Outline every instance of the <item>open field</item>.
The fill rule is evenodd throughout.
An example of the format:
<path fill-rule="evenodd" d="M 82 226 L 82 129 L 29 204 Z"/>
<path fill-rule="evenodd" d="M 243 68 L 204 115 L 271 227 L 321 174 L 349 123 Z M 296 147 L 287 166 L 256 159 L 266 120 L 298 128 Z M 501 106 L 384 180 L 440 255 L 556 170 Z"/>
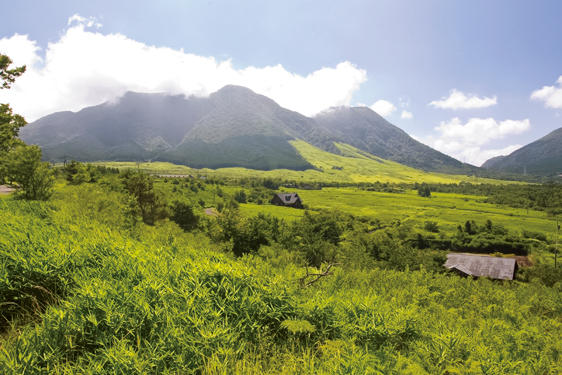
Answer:
<path fill-rule="evenodd" d="M 488 219 L 509 229 L 518 231 L 522 229 L 534 230 L 544 232 L 552 232 L 555 227 L 553 218 L 547 216 L 545 212 L 512 208 L 481 202 L 486 197 L 446 193 L 432 193 L 430 198 L 420 197 L 414 189 L 403 193 L 394 193 L 374 192 L 351 188 L 324 188 L 320 190 L 305 190 L 291 189 L 299 194 L 305 203 L 311 208 L 336 209 L 358 216 L 377 218 L 383 221 L 390 221 L 396 219 L 403 221 L 413 221 L 420 225 L 427 220 L 433 220 L 439 222 L 445 229 L 452 230 L 467 220 L 473 220 L 482 223 Z"/>
<path fill-rule="evenodd" d="M 291 189 L 287 191 L 297 192 L 307 207 L 313 210 L 321 209 L 336 210 L 354 215 L 354 216 L 380 220 L 384 224 L 388 224 L 397 219 L 406 225 L 410 225 L 417 230 L 422 232 L 425 221 L 433 221 L 438 223 L 440 232 L 452 234 L 459 225 L 463 225 L 468 220 L 474 220 L 478 225 L 482 225 L 488 220 L 518 234 L 524 230 L 544 233 L 554 244 L 556 229 L 556 220 L 542 211 L 518 209 L 481 202 L 485 197 L 445 193 L 432 193 L 431 199 L 418 196 L 416 191 L 409 191 L 405 193 L 393 193 L 373 192 L 350 188 L 325 188 L 321 190 L 305 190 Z M 269 205 L 241 204 L 241 213 L 250 216 L 260 213 L 270 214 L 289 221 L 297 220 L 304 214 L 304 210 Z M 553 254 L 541 252 L 532 254 L 533 259 L 538 259 L 549 263 L 553 262 Z M 562 236 L 558 236 L 558 242 L 562 244 Z"/>
<path fill-rule="evenodd" d="M 241 168 L 198 169 L 162 162 L 139 163 L 133 162 L 97 162 L 93 164 L 122 169 L 137 169 L 147 173 L 163 175 L 201 175 L 228 178 L 271 178 L 294 181 L 311 182 L 323 182 L 344 183 L 379 182 L 408 183 L 422 182 L 433 183 L 457 183 L 461 182 L 505 184 L 514 182 L 510 181 L 496 180 L 471 176 L 455 175 L 427 172 L 408 167 L 392 161 L 382 159 L 361 151 L 351 146 L 343 144 L 336 144 L 343 155 L 337 155 L 321 150 L 302 141 L 291 141 L 292 144 L 305 159 L 317 169 L 312 170 L 298 171 L 282 169 L 278 170 L 264 171 Z"/>
<path fill-rule="evenodd" d="M 291 250 L 268 246 L 261 252 L 238 257 L 226 250 L 230 244 L 211 240 L 220 227 L 184 232 L 168 218 L 151 226 L 131 219 L 126 193 L 105 181 L 74 186 L 58 183 L 50 202 L 26 202 L 10 196 L 0 200 L 0 301 L 1 305 L 0 368 L 4 374 L 40 373 L 123 374 L 136 373 L 363 374 L 369 373 L 412 374 L 464 373 L 469 374 L 558 374 L 562 369 L 560 282 L 550 287 L 538 282 L 475 280 L 437 272 L 377 266 L 369 254 L 343 246 L 339 251 L 351 251 L 328 277 L 305 289 L 299 281 L 306 271 L 302 263 L 293 261 L 301 246 Z M 469 215 L 488 214 L 499 220 L 512 218 L 507 210 L 476 202 L 479 198 L 437 193 L 433 199 L 421 198 L 410 192 L 401 195 L 332 188 L 319 191 L 298 191 L 309 206 L 331 208 L 388 219 L 397 215 L 404 219 L 423 220 L 432 211 L 442 223 L 467 220 Z M 170 194 L 208 197 L 218 191 L 218 186 L 206 186 L 196 192 L 184 186 L 161 180 L 157 188 Z M 289 218 L 304 211 L 265 205 L 241 205 L 243 216 L 266 212 Z M 546 223 L 538 212 L 530 212 L 527 219 L 539 228 Z M 224 197 L 241 187 L 220 186 Z M 461 216 L 454 219 L 452 204 L 463 210 Z"/>

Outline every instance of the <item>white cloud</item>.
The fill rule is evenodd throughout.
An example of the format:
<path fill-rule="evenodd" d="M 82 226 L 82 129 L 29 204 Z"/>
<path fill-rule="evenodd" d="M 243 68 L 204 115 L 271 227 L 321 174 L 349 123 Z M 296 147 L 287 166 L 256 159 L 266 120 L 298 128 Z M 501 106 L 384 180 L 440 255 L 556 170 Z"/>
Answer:
<path fill-rule="evenodd" d="M 69 18 L 69 26 L 59 40 L 48 45 L 42 59 L 37 43 L 21 35 L 0 39 L 0 52 L 12 56 L 16 65 L 27 64 L 28 71 L 17 79 L 11 90 L 0 90 L 0 102 L 9 102 L 16 112 L 23 114 L 29 122 L 55 111 L 69 110 L 76 111 L 84 107 L 114 100 L 127 91 L 152 92 L 205 96 L 228 84 L 245 86 L 276 101 L 282 106 L 311 116 L 332 106 L 349 105 L 354 93 L 367 78 L 366 72 L 346 60 L 333 67 L 323 67 L 305 76 L 290 72 L 281 65 L 235 69 L 230 60 L 218 61 L 213 57 L 204 57 L 165 47 L 150 46 L 131 39 L 121 34 L 104 34 L 87 28 L 99 26 L 95 20 L 75 15 Z"/>
<path fill-rule="evenodd" d="M 433 101 L 428 104 L 436 108 L 447 109 L 469 109 L 484 108 L 492 106 L 497 104 L 497 97 L 484 97 L 480 98 L 475 95 L 467 95 L 462 92 L 455 89 L 451 89 L 449 97 L 442 97 L 441 100 Z"/>
<path fill-rule="evenodd" d="M 459 118 L 454 118 L 447 122 L 442 122 L 435 129 L 439 134 L 436 136 L 430 136 L 425 138 L 417 139 L 442 152 L 452 156 L 462 161 L 476 165 L 480 165 L 491 157 L 508 154 L 521 147 L 521 145 L 516 144 L 498 149 L 494 148 L 489 148 L 487 145 L 492 142 L 513 135 L 521 134 L 530 128 L 530 123 L 529 119 L 519 120 L 505 120 L 499 122 L 492 118 L 471 118 L 464 125 Z"/>
<path fill-rule="evenodd" d="M 562 75 L 557 79 L 558 87 L 552 86 L 544 86 L 540 89 L 534 91 L 531 95 L 531 99 L 544 101 L 546 107 L 558 109 L 562 109 Z"/>
<path fill-rule="evenodd" d="M 390 102 L 382 99 L 377 101 L 369 107 L 371 108 L 371 109 L 380 115 L 384 117 L 388 116 L 394 112 L 397 108 Z"/>
<path fill-rule="evenodd" d="M 462 124 L 459 118 L 454 118 L 447 122 L 442 122 L 434 129 L 441 133 L 441 138 L 445 140 L 456 140 L 461 141 L 466 144 L 482 145 L 496 139 L 501 139 L 508 135 L 519 134 L 530 128 L 530 121 L 526 119 L 520 121 L 516 120 L 506 120 L 499 122 L 492 118 L 471 118 L 466 124 Z"/>
<path fill-rule="evenodd" d="M 86 26 L 87 27 L 92 27 L 101 28 L 103 25 L 97 21 L 95 17 L 88 17 L 90 18 L 83 17 L 78 14 L 75 14 L 68 18 L 67 25 L 69 26 L 73 24 L 82 25 Z"/>
<path fill-rule="evenodd" d="M 413 114 L 411 112 L 404 110 L 403 110 L 401 114 L 401 118 L 404 119 L 411 119 L 413 118 Z"/>
<path fill-rule="evenodd" d="M 3 54 L 8 55 L 12 61 L 14 66 L 28 65 L 28 69 L 32 66 L 43 61 L 39 55 L 40 49 L 35 41 L 30 41 L 26 35 L 15 34 L 10 38 L 6 38 L 0 39 L 0 53 Z"/>

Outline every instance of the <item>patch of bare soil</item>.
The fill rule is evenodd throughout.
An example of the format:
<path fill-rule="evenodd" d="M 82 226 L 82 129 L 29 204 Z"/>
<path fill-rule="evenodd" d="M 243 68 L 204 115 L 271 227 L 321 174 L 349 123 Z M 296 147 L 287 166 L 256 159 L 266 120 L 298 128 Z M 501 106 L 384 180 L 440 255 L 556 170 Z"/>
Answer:
<path fill-rule="evenodd" d="M 515 256 L 515 257 L 518 267 L 528 267 L 532 266 L 532 263 L 530 259 L 526 256 Z"/>
<path fill-rule="evenodd" d="M 214 208 L 206 208 L 208 209 L 204 209 L 206 210 L 204 211 L 206 215 L 211 216 L 218 216 L 218 214 L 215 210 Z"/>

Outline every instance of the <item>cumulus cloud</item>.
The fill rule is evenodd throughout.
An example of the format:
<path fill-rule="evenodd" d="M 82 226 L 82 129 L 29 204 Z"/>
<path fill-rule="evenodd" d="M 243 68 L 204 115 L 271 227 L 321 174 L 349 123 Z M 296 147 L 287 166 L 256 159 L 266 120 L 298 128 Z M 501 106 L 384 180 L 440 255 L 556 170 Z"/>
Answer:
<path fill-rule="evenodd" d="M 76 111 L 84 107 L 115 100 L 127 91 L 150 92 L 205 96 L 228 84 L 245 86 L 276 101 L 282 106 L 311 116 L 332 106 L 349 105 L 353 95 L 367 79 L 366 72 L 346 60 L 333 67 L 323 67 L 304 76 L 288 71 L 281 65 L 258 67 L 251 66 L 240 69 L 234 68 L 230 60 L 219 61 L 213 57 L 205 57 L 165 47 L 150 46 L 131 39 L 121 34 L 104 34 L 91 28 L 102 27 L 96 20 L 74 15 L 69 20 L 69 25 L 59 40 L 48 44 L 43 54 L 35 41 L 21 35 L 0 39 L 0 52 L 12 57 L 16 65 L 26 64 L 28 69 L 9 90 L 0 90 L 0 102 L 9 102 L 16 112 L 25 115 L 29 122 L 54 111 L 70 110 Z"/>
<path fill-rule="evenodd" d="M 435 129 L 439 134 L 436 136 L 430 136 L 425 138 L 417 139 L 442 152 L 452 156 L 462 161 L 479 166 L 491 157 L 508 154 L 521 147 L 521 145 L 515 144 L 500 148 L 490 148 L 489 144 L 494 141 L 502 139 L 508 136 L 520 134 L 526 131 L 530 128 L 530 119 L 497 121 L 492 118 L 472 118 L 463 124 L 459 118 L 454 118 L 446 122 L 441 122 Z"/>
<path fill-rule="evenodd" d="M 369 107 L 371 108 L 371 109 L 380 115 L 384 117 L 388 116 L 394 112 L 397 108 L 390 102 L 382 99 L 377 101 Z"/>
<path fill-rule="evenodd" d="M 411 119 L 413 118 L 413 114 L 411 112 L 404 110 L 403 110 L 401 114 L 401 118 L 404 119 Z"/>
<path fill-rule="evenodd" d="M 462 92 L 452 88 L 448 97 L 442 97 L 441 100 L 438 100 L 430 102 L 429 105 L 436 108 L 447 109 L 471 109 L 484 108 L 492 106 L 497 104 L 497 97 L 481 97 L 481 98 L 471 94 L 467 95 Z"/>
<path fill-rule="evenodd" d="M 562 109 L 562 75 L 557 79 L 558 87 L 554 86 L 545 86 L 540 89 L 534 91 L 531 95 L 531 99 L 536 100 L 544 101 L 546 107 L 558 109 Z"/>

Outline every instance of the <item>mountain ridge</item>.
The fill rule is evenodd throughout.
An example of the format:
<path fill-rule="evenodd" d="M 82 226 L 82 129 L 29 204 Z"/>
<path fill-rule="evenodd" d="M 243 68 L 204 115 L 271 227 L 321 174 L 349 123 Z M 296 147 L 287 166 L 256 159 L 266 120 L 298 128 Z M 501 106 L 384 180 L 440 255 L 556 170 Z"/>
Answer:
<path fill-rule="evenodd" d="M 482 168 L 494 171 L 542 176 L 554 176 L 562 174 L 562 127 L 561 127 L 540 138 L 516 150 L 508 155 L 495 157 L 488 160 L 482 164 Z"/>
<path fill-rule="evenodd" d="M 420 169 L 448 173 L 472 173 L 479 168 L 461 162 L 420 143 L 367 107 L 338 107 L 311 118 L 284 108 L 271 99 L 240 86 L 228 85 L 207 97 L 127 92 L 118 101 L 85 108 L 77 112 L 57 112 L 41 118 L 22 129 L 21 137 L 24 141 L 42 146 L 45 160 L 58 161 L 74 159 L 82 161 L 108 160 L 119 161 L 159 160 L 199 167 L 219 168 L 235 166 L 258 169 L 277 169 L 281 168 L 299 170 L 312 168 L 291 144 L 290 140 L 301 140 L 327 151 L 340 154 L 335 142 L 347 143 L 373 155 Z"/>

